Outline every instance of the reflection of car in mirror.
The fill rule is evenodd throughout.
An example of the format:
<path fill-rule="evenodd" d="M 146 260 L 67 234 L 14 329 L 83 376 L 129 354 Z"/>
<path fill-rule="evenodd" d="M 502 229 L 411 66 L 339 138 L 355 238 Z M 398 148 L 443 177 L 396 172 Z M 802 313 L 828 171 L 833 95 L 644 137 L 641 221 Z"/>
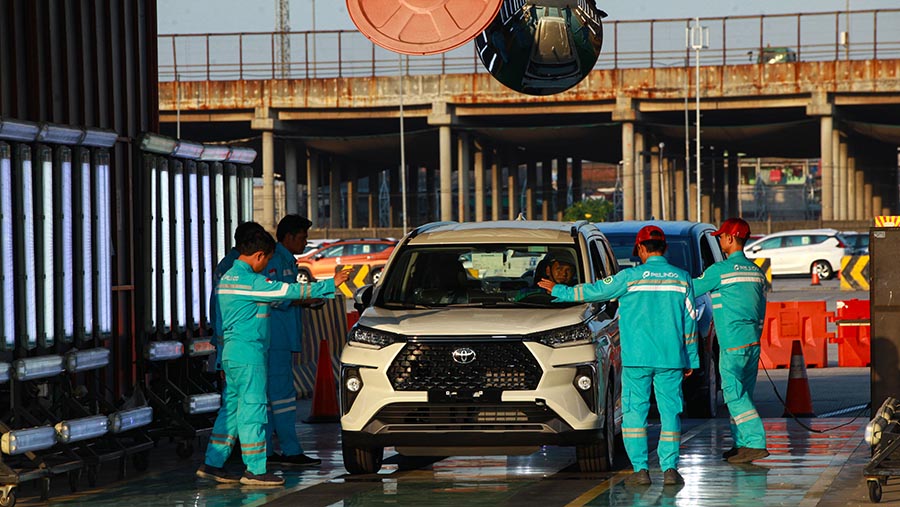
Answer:
<path fill-rule="evenodd" d="M 578 84 L 593 68 L 598 58 L 602 44 L 602 30 L 601 19 L 607 15 L 596 7 L 593 0 L 540 0 L 533 3 L 520 0 L 505 0 L 497 17 L 485 31 L 475 39 L 477 49 L 482 62 L 494 78 L 513 90 L 533 95 L 548 95 L 564 91 Z"/>

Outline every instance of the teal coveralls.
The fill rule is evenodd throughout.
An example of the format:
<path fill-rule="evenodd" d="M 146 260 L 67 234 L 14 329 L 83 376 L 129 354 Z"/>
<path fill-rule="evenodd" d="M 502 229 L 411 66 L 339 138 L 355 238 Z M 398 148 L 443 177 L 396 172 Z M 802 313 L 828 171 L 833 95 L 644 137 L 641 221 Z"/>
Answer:
<path fill-rule="evenodd" d="M 296 431 L 296 392 L 293 375 L 293 352 L 301 352 L 301 313 L 299 307 L 284 301 L 272 304 L 269 322 L 270 338 L 268 361 L 268 381 L 269 419 L 266 429 L 267 451 L 270 456 L 273 451 L 273 433 L 277 433 L 281 451 L 286 456 L 298 455 L 303 453 Z M 293 254 L 279 242 L 274 254 L 263 273 L 270 279 L 290 283 L 296 282 L 299 271 Z M 308 286 L 311 290 L 311 298 L 334 298 L 334 289 L 333 280 L 317 282 Z"/>
<path fill-rule="evenodd" d="M 214 333 L 213 344 L 216 349 L 216 358 L 215 367 L 216 371 L 222 370 L 222 354 L 224 346 L 222 324 L 222 316 L 217 301 L 216 289 L 222 277 L 233 266 L 234 262 L 239 256 L 239 252 L 236 248 L 232 248 L 220 262 L 215 269 L 213 277 L 213 285 L 209 301 L 209 314 L 213 320 L 213 325 Z"/>
<path fill-rule="evenodd" d="M 648 469 L 647 431 L 647 416 L 650 404 L 651 384 L 655 393 L 661 421 L 661 431 L 658 449 L 659 462 L 662 470 L 677 469 L 681 434 L 680 414 L 683 407 L 682 380 L 685 369 L 698 368 L 696 313 L 693 306 L 693 293 L 689 275 L 683 270 L 673 266 L 662 256 L 655 255 L 648 258 L 645 264 L 630 268 L 597 282 L 569 287 L 558 284 L 553 287 L 552 295 L 562 302 L 595 302 L 620 299 L 620 320 L 622 373 L 623 441 L 635 472 Z"/>
<path fill-rule="evenodd" d="M 309 285 L 289 284 L 269 279 L 253 271 L 250 265 L 238 259 L 221 279 L 217 288 L 218 303 L 221 311 L 224 336 L 222 364 L 227 378 L 221 407 L 214 425 L 205 457 L 206 465 L 221 468 L 230 454 L 236 438 L 240 437 L 242 457 L 249 471 L 257 475 L 266 473 L 266 442 L 264 428 L 267 422 L 266 366 L 269 343 L 269 303 L 284 300 L 305 299 L 311 297 L 312 289 Z"/>
<path fill-rule="evenodd" d="M 735 447 L 766 449 L 766 440 L 764 428 L 753 402 L 753 395 L 756 385 L 760 352 L 760 337 L 765 317 L 767 281 L 760 269 L 740 251 L 731 254 L 727 259 L 713 264 L 698 278 L 693 281 L 696 294 L 711 293 L 712 309 L 720 347 L 719 366 L 724 399 L 731 415 L 731 428 Z"/>

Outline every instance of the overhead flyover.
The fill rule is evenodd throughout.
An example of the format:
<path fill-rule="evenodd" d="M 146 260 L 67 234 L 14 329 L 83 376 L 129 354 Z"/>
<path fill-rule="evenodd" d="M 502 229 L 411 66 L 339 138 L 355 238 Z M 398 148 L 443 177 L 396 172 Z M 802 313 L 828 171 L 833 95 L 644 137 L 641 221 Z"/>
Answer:
<path fill-rule="evenodd" d="M 403 59 L 402 78 L 397 56 L 376 49 L 357 32 L 298 33 L 293 40 L 319 38 L 319 58 L 283 66 L 248 63 L 246 48 L 235 65 L 194 63 L 166 65 L 166 49 L 221 36 L 160 36 L 162 80 L 159 84 L 161 120 L 171 130 L 178 119 L 183 135 L 206 140 L 265 139 L 270 132 L 288 152 L 312 154 L 306 171 L 291 176 L 297 155 L 274 154 L 272 164 L 292 166 L 284 173 L 288 184 L 299 181 L 313 197 L 331 182 L 370 179 L 370 195 L 378 185 L 376 175 L 386 170 L 396 176 L 400 160 L 400 106 L 402 101 L 407 164 L 425 171 L 423 177 L 437 188 L 440 174 L 457 171 L 452 185 L 440 185 L 440 193 L 450 193 L 459 205 L 432 218 L 483 219 L 516 216 L 518 201 L 537 216 L 565 208 L 568 192 L 581 196 L 580 160 L 620 163 L 625 218 L 643 219 L 655 216 L 696 219 L 696 205 L 683 199 L 685 162 L 685 128 L 693 146 L 697 81 L 696 62 L 673 32 L 682 33 L 688 19 L 604 23 L 605 48 L 595 69 L 572 90 L 547 97 L 526 96 L 504 87 L 482 69 L 471 49 L 464 47 L 444 56 Z M 897 155 L 900 96 L 900 43 L 876 28 L 900 19 L 899 10 L 853 12 L 853 27 L 869 25 L 871 37 L 858 34 L 851 52 L 811 26 L 819 23 L 833 32 L 838 13 L 703 19 L 722 41 L 705 52 L 699 70 L 702 151 L 701 160 L 702 219 L 736 213 L 737 156 L 818 158 L 823 221 L 860 220 L 896 207 Z M 780 23 L 789 26 L 784 44 L 797 52 L 796 62 L 757 63 L 784 31 L 772 28 Z M 308 199 L 307 213 L 332 226 L 355 226 L 357 217 L 321 216 L 315 199 Z M 275 37 L 279 34 L 234 35 L 236 39 Z M 165 68 L 179 75 L 179 81 L 165 81 Z M 329 41 L 329 61 L 323 61 L 323 40 Z M 689 174 L 697 170 L 693 152 Z M 331 190 L 325 200 L 341 198 Z M 543 210 L 530 199 L 544 200 Z M 390 194 L 400 190 L 391 182 Z"/>

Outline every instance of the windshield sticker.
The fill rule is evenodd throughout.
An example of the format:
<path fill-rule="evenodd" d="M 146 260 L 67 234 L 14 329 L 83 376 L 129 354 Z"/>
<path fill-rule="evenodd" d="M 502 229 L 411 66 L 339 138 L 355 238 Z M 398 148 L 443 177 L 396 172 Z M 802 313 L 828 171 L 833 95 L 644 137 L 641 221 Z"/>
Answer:
<path fill-rule="evenodd" d="M 472 253 L 472 267 L 480 272 L 504 272 L 504 257 L 503 253 Z"/>
<path fill-rule="evenodd" d="M 548 251 L 548 247 L 546 246 L 528 246 L 527 252 L 532 253 L 544 253 Z"/>

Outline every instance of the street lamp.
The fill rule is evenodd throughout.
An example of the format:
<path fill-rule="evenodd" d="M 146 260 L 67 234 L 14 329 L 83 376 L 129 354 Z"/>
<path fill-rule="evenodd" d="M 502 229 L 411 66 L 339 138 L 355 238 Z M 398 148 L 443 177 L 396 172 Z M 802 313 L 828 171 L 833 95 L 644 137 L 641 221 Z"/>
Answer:
<path fill-rule="evenodd" d="M 701 210 L 701 163 L 700 120 L 700 50 L 709 47 L 709 33 L 708 28 L 701 26 L 699 20 L 698 16 L 691 27 L 686 30 L 687 42 L 687 48 L 695 50 L 696 73 L 695 86 L 695 91 L 696 118 L 695 122 L 696 130 L 695 136 L 696 142 L 696 168 L 697 200 L 696 204 L 697 210 L 697 222 L 702 221 Z"/>

